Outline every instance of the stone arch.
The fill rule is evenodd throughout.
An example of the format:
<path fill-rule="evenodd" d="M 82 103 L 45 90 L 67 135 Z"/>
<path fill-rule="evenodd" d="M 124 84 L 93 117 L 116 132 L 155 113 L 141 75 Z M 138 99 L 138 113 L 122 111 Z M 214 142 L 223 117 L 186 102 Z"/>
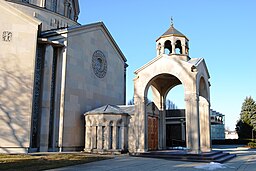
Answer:
<path fill-rule="evenodd" d="M 166 130 L 165 125 L 165 103 L 164 99 L 168 91 L 175 85 L 182 84 L 184 87 L 185 115 L 186 117 L 186 142 L 187 148 L 191 149 L 195 153 L 201 153 L 200 134 L 200 130 L 199 101 L 199 93 L 198 89 L 199 85 L 198 77 L 198 73 L 204 73 L 204 68 L 193 66 L 197 69 L 192 69 L 193 65 L 182 61 L 175 58 L 170 58 L 167 56 L 158 59 L 148 64 L 140 70 L 136 71 L 137 76 L 134 80 L 134 91 L 135 113 L 136 151 L 139 152 L 148 151 L 147 136 L 147 127 L 148 125 L 146 109 L 146 100 L 148 89 L 151 85 L 153 87 L 156 95 L 153 95 L 153 99 L 158 99 L 154 101 L 155 105 L 159 108 L 161 115 L 160 119 L 162 130 L 159 131 L 162 132 L 162 135 L 159 149 L 163 149 L 166 148 L 165 139 Z M 162 77 L 166 77 L 167 83 L 158 79 Z M 180 81 L 178 82 L 169 84 L 176 78 Z M 160 88 L 156 86 L 165 85 L 167 86 Z"/>

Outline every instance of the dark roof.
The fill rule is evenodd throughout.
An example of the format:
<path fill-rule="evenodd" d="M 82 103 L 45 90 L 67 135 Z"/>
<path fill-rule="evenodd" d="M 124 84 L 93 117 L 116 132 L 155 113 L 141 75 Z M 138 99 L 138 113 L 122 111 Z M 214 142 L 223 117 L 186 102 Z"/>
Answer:
<path fill-rule="evenodd" d="M 129 114 L 123 110 L 119 107 L 115 105 L 112 105 L 108 104 L 90 111 L 89 111 L 84 114 Z"/>
<path fill-rule="evenodd" d="M 171 25 L 171 27 L 161 36 L 174 35 L 178 36 L 187 37 L 185 35 L 180 32 L 176 29 L 175 29 L 173 25 Z"/>
<path fill-rule="evenodd" d="M 118 107 L 119 107 L 125 112 L 131 115 L 133 115 L 135 112 L 135 106 L 133 105 L 118 105 Z"/>
<path fill-rule="evenodd" d="M 173 25 L 171 25 L 169 29 L 156 40 L 157 41 L 162 37 L 170 36 L 174 36 L 183 37 L 187 39 L 188 39 L 186 36 L 176 29 L 175 29 Z"/>

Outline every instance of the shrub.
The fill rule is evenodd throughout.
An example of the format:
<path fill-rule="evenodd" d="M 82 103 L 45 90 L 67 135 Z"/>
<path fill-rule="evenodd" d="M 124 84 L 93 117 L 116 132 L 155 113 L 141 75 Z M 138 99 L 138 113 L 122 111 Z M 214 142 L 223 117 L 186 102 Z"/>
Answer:
<path fill-rule="evenodd" d="M 256 148 L 256 142 L 249 142 L 248 145 L 250 148 Z"/>

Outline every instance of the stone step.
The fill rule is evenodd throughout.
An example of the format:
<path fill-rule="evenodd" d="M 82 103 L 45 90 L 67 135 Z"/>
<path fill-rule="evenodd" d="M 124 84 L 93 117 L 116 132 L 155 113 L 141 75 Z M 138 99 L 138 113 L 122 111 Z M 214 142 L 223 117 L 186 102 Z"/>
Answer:
<path fill-rule="evenodd" d="M 178 151 L 173 151 L 169 150 L 171 151 L 158 151 L 141 153 L 131 154 L 129 155 L 136 157 L 140 157 L 159 158 L 163 158 L 173 160 L 187 161 L 204 162 L 217 162 L 222 163 L 235 157 L 236 155 L 231 154 L 227 153 L 223 153 L 222 151 L 214 151 L 206 153 L 196 154 L 187 153 L 183 151 L 177 152 Z"/>
<path fill-rule="evenodd" d="M 223 163 L 236 157 L 236 154 L 229 154 L 227 155 L 222 157 L 215 160 L 214 161 L 214 162 Z"/>

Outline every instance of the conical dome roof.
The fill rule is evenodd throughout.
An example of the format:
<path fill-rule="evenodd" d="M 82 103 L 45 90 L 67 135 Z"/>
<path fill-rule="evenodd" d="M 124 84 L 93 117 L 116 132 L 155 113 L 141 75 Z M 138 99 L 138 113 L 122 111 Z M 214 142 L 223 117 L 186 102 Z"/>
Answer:
<path fill-rule="evenodd" d="M 157 40 L 161 38 L 161 37 L 172 36 L 185 37 L 187 40 L 187 37 L 175 28 L 174 27 L 172 23 L 170 27 L 164 34 L 162 34 Z"/>

